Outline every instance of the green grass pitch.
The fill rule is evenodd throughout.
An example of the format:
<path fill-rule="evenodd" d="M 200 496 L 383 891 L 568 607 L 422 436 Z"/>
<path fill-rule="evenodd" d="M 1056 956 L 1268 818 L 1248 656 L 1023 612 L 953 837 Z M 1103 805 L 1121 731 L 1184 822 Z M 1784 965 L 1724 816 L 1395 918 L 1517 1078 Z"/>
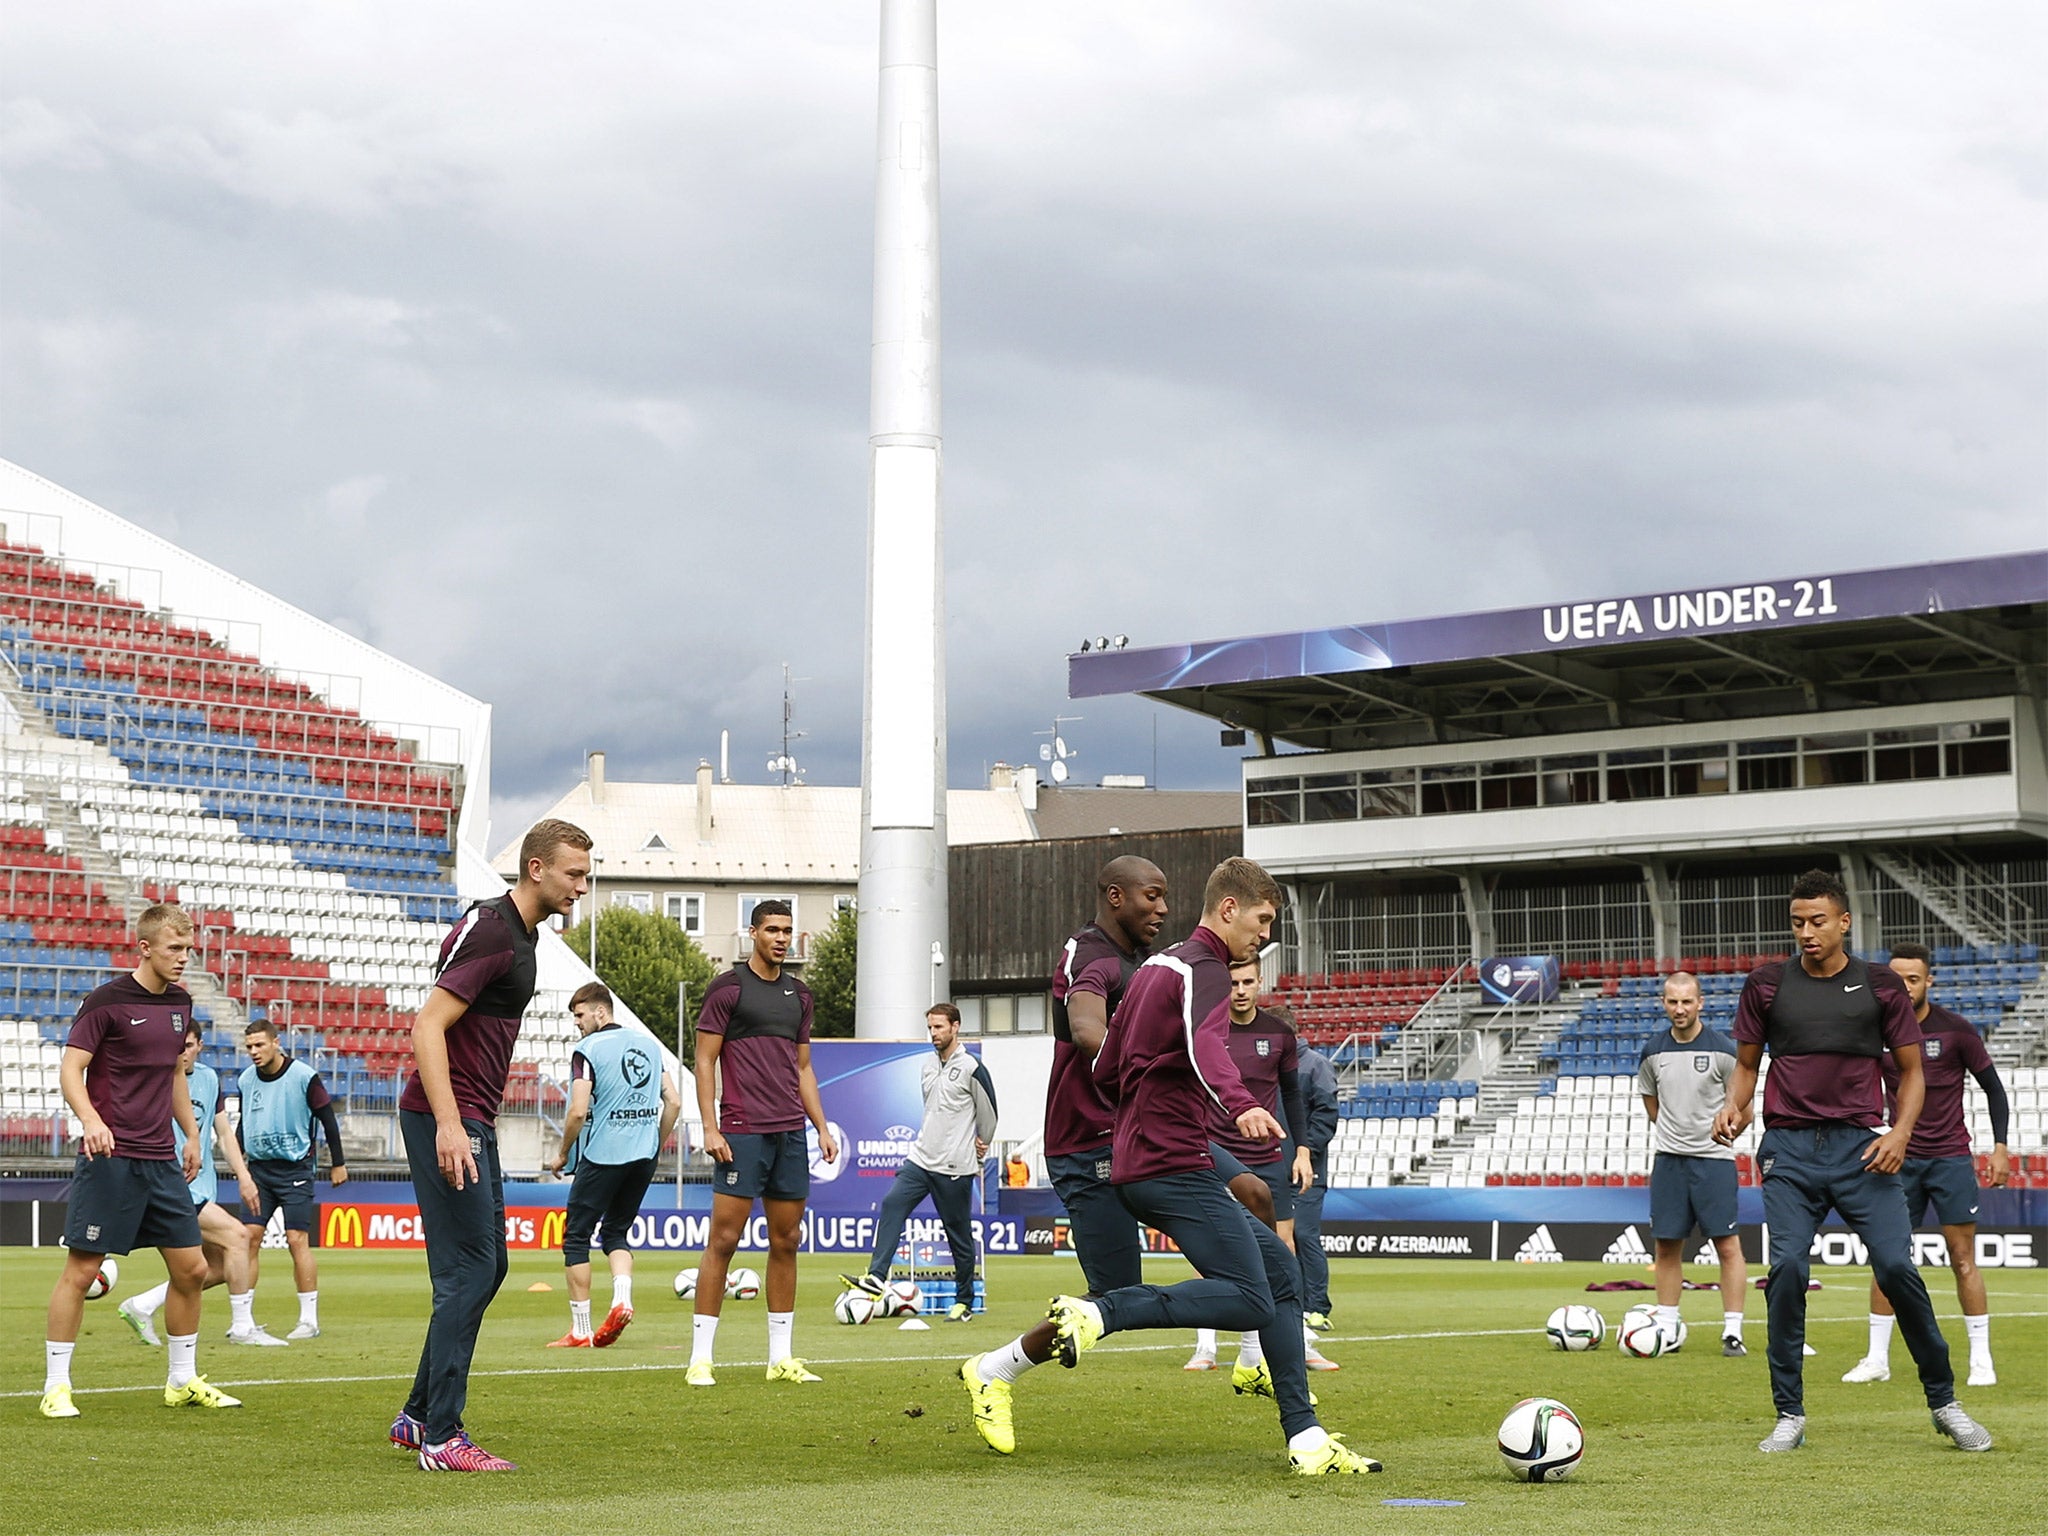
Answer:
<path fill-rule="evenodd" d="M 239 1412 L 161 1407 L 162 1355 L 138 1345 L 107 1300 L 91 1303 L 73 1372 L 83 1417 L 56 1423 L 37 1416 L 43 1312 L 58 1253 L 0 1250 L 0 1531 L 384 1532 L 697 1529 L 729 1533 L 1179 1533 L 1404 1531 L 1626 1533 L 1665 1530 L 2010 1533 L 2048 1528 L 2048 1274 L 1988 1270 L 2001 1385 L 1960 1394 L 1999 1439 L 1989 1455 L 1962 1455 L 1933 1433 L 1901 1342 L 1889 1384 L 1847 1387 L 1837 1379 L 1863 1348 L 1866 1270 L 1827 1270 L 1812 1305 L 1808 1448 L 1771 1459 L 1753 1450 L 1770 1421 L 1760 1294 L 1750 1297 L 1750 1358 L 1721 1358 L 1715 1294 L 1687 1296 L 1693 1343 L 1678 1357 L 1636 1362 L 1607 1346 L 1584 1356 L 1554 1353 L 1539 1331 L 1552 1306 L 1590 1300 L 1615 1324 L 1635 1295 L 1585 1295 L 1585 1283 L 1637 1273 L 1599 1265 L 1524 1266 L 1390 1261 L 1335 1266 L 1335 1333 L 1322 1346 L 1344 1369 L 1313 1377 L 1325 1423 L 1387 1464 L 1381 1477 L 1313 1480 L 1290 1477 L 1271 1404 L 1233 1397 L 1226 1373 L 1183 1373 L 1189 1336 L 1134 1334 L 1108 1339 L 1073 1372 L 1041 1367 L 1017 1387 L 1018 1454 L 1002 1459 L 980 1444 L 954 1372 L 961 1357 L 1009 1340 L 1078 1274 L 1067 1260 L 995 1260 L 990 1317 L 923 1333 L 833 1324 L 836 1261 L 804 1258 L 796 1345 L 825 1379 L 809 1387 L 765 1384 L 762 1303 L 727 1304 L 715 1390 L 685 1388 L 689 1318 L 669 1279 L 691 1256 L 642 1256 L 636 1323 L 609 1352 L 568 1355 L 540 1347 L 567 1329 L 559 1262 L 521 1252 L 484 1328 L 468 1407 L 473 1434 L 522 1468 L 508 1476 L 426 1476 L 384 1439 L 411 1377 L 428 1307 L 423 1255 L 331 1252 L 322 1258 L 322 1338 L 277 1351 L 226 1346 L 224 1294 L 207 1293 L 200 1369 L 247 1402 Z M 1558 1396 L 1587 1426 L 1586 1461 L 1566 1483 L 1531 1488 L 1508 1479 L 1492 1447 L 1496 1424 L 1516 1398 Z M 281 1254 L 270 1257 L 257 1315 L 281 1334 L 296 1317 Z M 1950 1279 L 1927 1272 L 1960 1368 L 1964 1339 Z M 154 1254 L 125 1261 L 121 1296 L 161 1278 Z M 1387 1499 L 1461 1499 L 1463 1507 L 1392 1507 Z M 1168 1262 L 1147 1271 L 1161 1281 L 1187 1273 Z"/>

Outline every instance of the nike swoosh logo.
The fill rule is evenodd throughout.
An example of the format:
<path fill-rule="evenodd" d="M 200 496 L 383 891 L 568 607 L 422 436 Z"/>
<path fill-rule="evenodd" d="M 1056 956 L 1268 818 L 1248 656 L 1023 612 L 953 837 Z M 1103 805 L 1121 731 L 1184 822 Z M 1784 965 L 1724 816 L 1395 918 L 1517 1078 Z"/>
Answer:
<path fill-rule="evenodd" d="M 146 1025 L 147 1019 L 137 1019 L 131 1018 L 129 1022 L 130 1027 L 136 1027 Z"/>
<path fill-rule="evenodd" d="M 1863 984 L 1858 984 L 1854 986 L 1849 986 L 1845 985 L 1843 989 L 1845 993 L 1853 993 L 1854 991 L 1861 990 Z"/>

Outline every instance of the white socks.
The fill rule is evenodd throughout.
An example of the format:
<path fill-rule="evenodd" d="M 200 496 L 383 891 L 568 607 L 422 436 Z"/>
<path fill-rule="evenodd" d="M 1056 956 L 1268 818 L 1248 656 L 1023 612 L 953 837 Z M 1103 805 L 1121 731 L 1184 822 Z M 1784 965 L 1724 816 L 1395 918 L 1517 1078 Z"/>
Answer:
<path fill-rule="evenodd" d="M 1988 1313 L 1981 1315 L 1965 1315 L 1964 1319 L 1972 1364 L 1989 1366 L 1992 1361 L 1989 1339 L 1989 1329 L 1990 1319 Z"/>
<path fill-rule="evenodd" d="M 1722 1333 L 1724 1338 L 1729 1337 L 1741 1340 L 1743 1333 L 1744 1314 L 1740 1312 L 1724 1312 Z"/>
<path fill-rule="evenodd" d="M 1034 1362 L 1024 1352 L 1021 1336 L 1002 1349 L 986 1353 L 978 1359 L 976 1373 L 980 1380 L 986 1383 L 998 1380 L 1012 1382 L 1040 1362 Z"/>
<path fill-rule="evenodd" d="M 168 1294 L 168 1282 L 163 1282 L 131 1299 L 128 1305 L 134 1311 L 147 1316 L 152 1315 L 161 1308 Z"/>
<path fill-rule="evenodd" d="M 1660 1331 L 1667 1340 L 1674 1341 L 1678 1338 L 1680 1323 L 1680 1308 L 1676 1305 L 1669 1306 L 1659 1305 L 1655 1309 Z"/>
<path fill-rule="evenodd" d="M 45 1394 L 57 1388 L 70 1386 L 70 1364 L 76 1343 L 46 1341 L 46 1377 L 44 1390 Z"/>
<path fill-rule="evenodd" d="M 188 1335 L 167 1335 L 169 1366 L 167 1385 L 174 1388 L 183 1386 L 192 1380 L 196 1374 L 196 1345 L 198 1336 L 196 1332 Z"/>
<path fill-rule="evenodd" d="M 612 1305 L 632 1309 L 632 1278 L 630 1274 L 612 1276 Z"/>
<path fill-rule="evenodd" d="M 1868 1314 L 1869 1338 L 1866 1358 L 1877 1361 L 1888 1361 L 1889 1347 L 1896 1318 L 1889 1314 L 1873 1313 Z"/>
<path fill-rule="evenodd" d="M 772 1312 L 767 1313 L 768 1347 L 768 1358 L 771 1365 L 778 1364 L 792 1355 L 794 1312 Z"/>
<path fill-rule="evenodd" d="M 1262 1364 L 1264 1359 L 1261 1339 L 1258 1331 L 1247 1331 L 1241 1334 L 1237 1364 L 1241 1366 L 1256 1367 Z"/>
<path fill-rule="evenodd" d="M 1217 1332 L 1212 1328 L 1197 1329 L 1196 1353 L 1213 1357 L 1217 1350 Z"/>
<path fill-rule="evenodd" d="M 1291 1454 L 1309 1454 L 1319 1450 L 1331 1439 L 1328 1433 L 1321 1425 L 1314 1425 L 1290 1437 L 1288 1443 L 1288 1449 Z"/>
<path fill-rule="evenodd" d="M 300 1313 L 299 1320 L 301 1325 L 318 1328 L 318 1314 L 317 1310 L 318 1294 L 317 1290 L 297 1292 Z"/>
<path fill-rule="evenodd" d="M 237 1294 L 230 1294 L 229 1299 L 231 1310 L 231 1329 L 236 1332 L 247 1332 L 255 1327 L 253 1316 L 253 1290 Z"/>
<path fill-rule="evenodd" d="M 690 1365 L 709 1365 L 713 1363 L 713 1350 L 720 1317 L 714 1315 L 694 1314 Z"/>
<path fill-rule="evenodd" d="M 582 1301 L 571 1301 L 571 1336 L 577 1338 L 586 1338 L 591 1336 L 591 1302 L 586 1299 Z"/>

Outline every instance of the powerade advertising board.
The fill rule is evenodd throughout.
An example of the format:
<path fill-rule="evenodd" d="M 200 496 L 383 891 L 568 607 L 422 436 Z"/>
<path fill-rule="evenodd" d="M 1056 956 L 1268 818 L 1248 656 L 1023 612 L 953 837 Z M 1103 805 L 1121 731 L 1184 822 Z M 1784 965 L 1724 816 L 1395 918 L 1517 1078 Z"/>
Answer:
<path fill-rule="evenodd" d="M 1478 967 L 1480 987 L 1484 996 L 1495 1005 L 1548 1003 L 1558 998 L 1561 984 L 1560 962 L 1553 955 L 1486 958 Z"/>

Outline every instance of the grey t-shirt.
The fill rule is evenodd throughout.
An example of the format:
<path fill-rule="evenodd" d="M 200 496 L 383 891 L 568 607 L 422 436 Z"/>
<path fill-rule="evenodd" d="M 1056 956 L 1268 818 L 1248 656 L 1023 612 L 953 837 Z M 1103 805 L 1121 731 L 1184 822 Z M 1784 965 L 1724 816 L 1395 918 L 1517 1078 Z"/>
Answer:
<path fill-rule="evenodd" d="M 1654 1128 L 1655 1151 L 1683 1156 L 1733 1159 L 1733 1148 L 1716 1143 L 1711 1136 L 1713 1120 L 1725 1101 L 1727 1084 L 1736 1064 L 1734 1045 L 1727 1036 L 1705 1026 L 1688 1042 L 1678 1043 L 1669 1028 L 1651 1039 L 1643 1049 L 1636 1077 L 1641 1095 L 1658 1100 L 1658 1115 Z"/>

